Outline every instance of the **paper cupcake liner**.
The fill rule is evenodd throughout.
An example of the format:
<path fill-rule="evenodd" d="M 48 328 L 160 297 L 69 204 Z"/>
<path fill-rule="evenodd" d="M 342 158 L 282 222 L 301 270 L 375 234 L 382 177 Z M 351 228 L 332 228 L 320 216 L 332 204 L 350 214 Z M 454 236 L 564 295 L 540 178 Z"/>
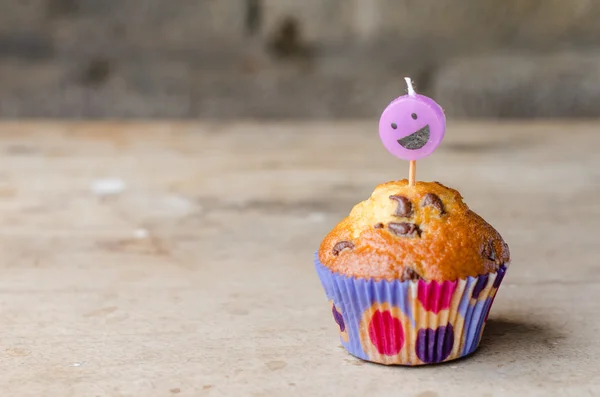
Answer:
<path fill-rule="evenodd" d="M 420 365 L 438 363 L 452 360 L 471 354 L 478 347 L 492 303 L 506 271 L 506 267 L 502 266 L 494 273 L 452 281 L 376 281 L 346 276 L 333 272 L 319 262 L 315 254 L 315 267 L 330 304 L 330 309 L 339 332 L 341 343 L 349 353 L 361 359 L 388 365 Z"/>

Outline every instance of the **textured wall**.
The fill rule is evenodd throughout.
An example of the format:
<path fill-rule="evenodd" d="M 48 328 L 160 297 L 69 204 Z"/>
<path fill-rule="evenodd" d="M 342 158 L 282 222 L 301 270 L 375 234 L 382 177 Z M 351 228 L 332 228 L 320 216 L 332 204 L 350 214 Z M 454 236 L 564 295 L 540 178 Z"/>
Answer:
<path fill-rule="evenodd" d="M 596 116 L 600 113 L 596 98 L 600 98 L 599 56 L 594 50 L 600 36 L 600 0 L 338 0 L 0 0 L 0 115 L 7 117 L 344 117 L 376 117 L 388 101 L 403 92 L 403 75 L 412 75 L 420 91 L 435 96 L 451 115 L 479 117 Z"/>

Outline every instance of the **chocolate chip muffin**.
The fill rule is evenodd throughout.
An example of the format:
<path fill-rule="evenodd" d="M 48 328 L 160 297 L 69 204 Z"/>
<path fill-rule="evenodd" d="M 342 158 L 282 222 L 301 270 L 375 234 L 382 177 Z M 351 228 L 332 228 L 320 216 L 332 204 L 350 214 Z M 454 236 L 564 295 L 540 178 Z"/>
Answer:
<path fill-rule="evenodd" d="M 362 359 L 388 365 L 422 365 L 444 362 L 471 354 L 479 345 L 491 306 L 505 274 L 510 257 L 508 247 L 496 230 L 466 206 L 459 193 L 436 182 L 418 182 L 413 187 L 404 180 L 382 184 L 377 187 L 370 198 L 356 205 L 348 216 L 325 237 L 315 255 L 315 268 L 328 298 L 331 310 L 342 344 L 349 353 Z"/>
<path fill-rule="evenodd" d="M 333 272 L 353 277 L 392 281 L 419 280 L 432 281 L 455 280 L 495 272 L 510 259 L 508 247 L 499 233 L 465 204 L 459 192 L 436 182 L 417 182 L 415 186 L 408 186 L 407 179 L 381 184 L 375 189 L 370 198 L 356 205 L 348 217 L 341 221 L 324 239 L 318 252 L 319 261 Z"/>

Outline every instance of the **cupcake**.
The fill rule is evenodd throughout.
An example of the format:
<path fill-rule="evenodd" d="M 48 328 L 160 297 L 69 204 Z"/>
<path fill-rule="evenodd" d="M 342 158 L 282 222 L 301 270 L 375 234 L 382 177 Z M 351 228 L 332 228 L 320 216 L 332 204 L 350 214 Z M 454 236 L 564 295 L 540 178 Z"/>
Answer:
<path fill-rule="evenodd" d="M 329 301 L 330 308 L 343 345 L 349 353 L 361 359 L 388 365 L 419 365 L 446 362 L 472 353 L 478 347 L 490 309 L 510 260 L 508 247 L 499 233 L 465 204 L 459 192 L 436 182 L 417 182 L 410 187 L 407 179 L 378 185 L 370 198 L 354 206 L 348 217 L 341 221 L 323 240 L 315 256 L 315 267 Z"/>

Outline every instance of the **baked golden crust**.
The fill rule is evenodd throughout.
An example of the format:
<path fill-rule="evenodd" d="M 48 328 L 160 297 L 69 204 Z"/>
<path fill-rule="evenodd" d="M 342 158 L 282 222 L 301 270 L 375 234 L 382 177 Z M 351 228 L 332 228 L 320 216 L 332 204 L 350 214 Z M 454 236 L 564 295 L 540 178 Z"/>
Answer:
<path fill-rule="evenodd" d="M 320 262 L 333 271 L 349 276 L 378 280 L 397 280 L 418 279 L 442 281 L 451 280 L 495 272 L 499 266 L 509 262 L 509 249 L 499 233 L 495 229 L 467 207 L 459 192 L 436 182 L 417 182 L 415 186 L 409 187 L 406 179 L 399 181 L 389 182 L 377 186 L 370 198 L 356 205 L 347 218 L 341 221 L 322 241 L 318 254 Z"/>

